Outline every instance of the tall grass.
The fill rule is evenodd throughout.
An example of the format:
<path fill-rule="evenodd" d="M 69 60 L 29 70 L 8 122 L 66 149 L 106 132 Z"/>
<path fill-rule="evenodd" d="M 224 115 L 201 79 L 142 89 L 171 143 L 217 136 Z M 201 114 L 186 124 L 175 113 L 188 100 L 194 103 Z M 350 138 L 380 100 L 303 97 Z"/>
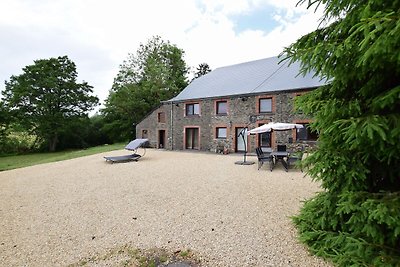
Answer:
<path fill-rule="evenodd" d="M 0 156 L 0 171 L 8 170 L 46 163 L 59 161 L 81 157 L 114 150 L 123 149 L 126 144 L 124 143 L 119 143 L 111 145 L 104 145 L 90 148 L 82 150 L 71 150 L 59 152 L 47 153 L 35 153 L 23 155 L 4 156 Z"/>

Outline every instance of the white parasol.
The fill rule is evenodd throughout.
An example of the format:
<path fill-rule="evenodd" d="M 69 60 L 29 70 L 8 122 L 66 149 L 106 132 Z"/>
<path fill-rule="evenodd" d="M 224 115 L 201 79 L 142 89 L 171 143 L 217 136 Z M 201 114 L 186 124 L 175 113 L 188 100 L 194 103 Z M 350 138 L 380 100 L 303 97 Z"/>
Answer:
<path fill-rule="evenodd" d="M 247 132 L 248 135 L 253 134 L 257 134 L 267 132 L 271 132 L 271 130 L 275 130 L 282 131 L 286 130 L 303 128 L 305 127 L 301 124 L 290 123 L 270 122 L 270 123 L 262 125 L 262 126 L 255 128 Z"/>

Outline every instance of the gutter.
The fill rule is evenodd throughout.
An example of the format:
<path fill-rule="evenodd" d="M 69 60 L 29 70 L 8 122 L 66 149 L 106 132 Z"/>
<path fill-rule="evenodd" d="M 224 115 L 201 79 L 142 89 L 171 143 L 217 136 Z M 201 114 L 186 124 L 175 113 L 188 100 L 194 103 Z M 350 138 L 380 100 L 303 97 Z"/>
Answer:
<path fill-rule="evenodd" d="M 172 102 L 169 104 L 171 105 L 170 118 L 170 125 L 171 131 L 170 129 L 171 137 L 171 150 L 174 150 L 174 130 L 173 125 L 174 127 L 173 120 L 173 111 L 174 103 Z"/>

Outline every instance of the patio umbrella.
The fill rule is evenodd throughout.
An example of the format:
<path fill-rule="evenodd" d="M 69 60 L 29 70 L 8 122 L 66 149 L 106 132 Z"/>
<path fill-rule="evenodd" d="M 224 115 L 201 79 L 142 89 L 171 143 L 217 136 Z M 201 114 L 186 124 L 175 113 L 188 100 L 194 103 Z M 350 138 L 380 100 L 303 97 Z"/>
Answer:
<path fill-rule="evenodd" d="M 282 131 L 286 130 L 303 128 L 305 127 L 301 124 L 290 123 L 270 122 L 270 123 L 262 125 L 262 126 L 255 128 L 249 131 L 248 130 L 248 135 L 253 134 L 255 134 L 267 132 L 271 132 L 271 130 L 275 130 Z"/>

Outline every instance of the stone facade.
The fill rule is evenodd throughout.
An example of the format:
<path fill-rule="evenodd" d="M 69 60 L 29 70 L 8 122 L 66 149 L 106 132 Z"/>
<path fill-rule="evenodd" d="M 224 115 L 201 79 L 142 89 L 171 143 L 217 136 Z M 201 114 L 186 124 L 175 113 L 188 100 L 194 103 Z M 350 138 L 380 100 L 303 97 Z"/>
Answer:
<path fill-rule="evenodd" d="M 195 149 L 207 151 L 230 153 L 240 151 L 242 142 L 236 137 L 241 128 L 252 129 L 268 122 L 310 123 L 310 119 L 306 118 L 303 114 L 294 110 L 294 98 L 308 90 L 290 91 L 251 95 L 231 96 L 216 98 L 198 99 L 175 102 L 166 102 L 156 109 L 136 126 L 136 137 L 141 138 L 148 138 L 152 147 L 161 148 L 172 150 Z M 311 142 L 296 142 L 296 129 L 287 131 L 272 132 L 270 136 L 270 144 L 265 145 L 275 148 L 277 144 L 282 143 L 297 148 L 314 144 Z M 247 151 L 254 152 L 256 147 L 260 146 L 260 135 L 247 135 Z M 271 112 L 260 112 L 260 99 L 270 99 L 271 105 Z M 188 106 L 198 106 L 198 114 L 187 115 Z M 223 114 L 217 114 L 217 107 L 220 102 L 226 102 Z M 221 131 L 222 137 L 218 138 L 217 134 Z"/>

